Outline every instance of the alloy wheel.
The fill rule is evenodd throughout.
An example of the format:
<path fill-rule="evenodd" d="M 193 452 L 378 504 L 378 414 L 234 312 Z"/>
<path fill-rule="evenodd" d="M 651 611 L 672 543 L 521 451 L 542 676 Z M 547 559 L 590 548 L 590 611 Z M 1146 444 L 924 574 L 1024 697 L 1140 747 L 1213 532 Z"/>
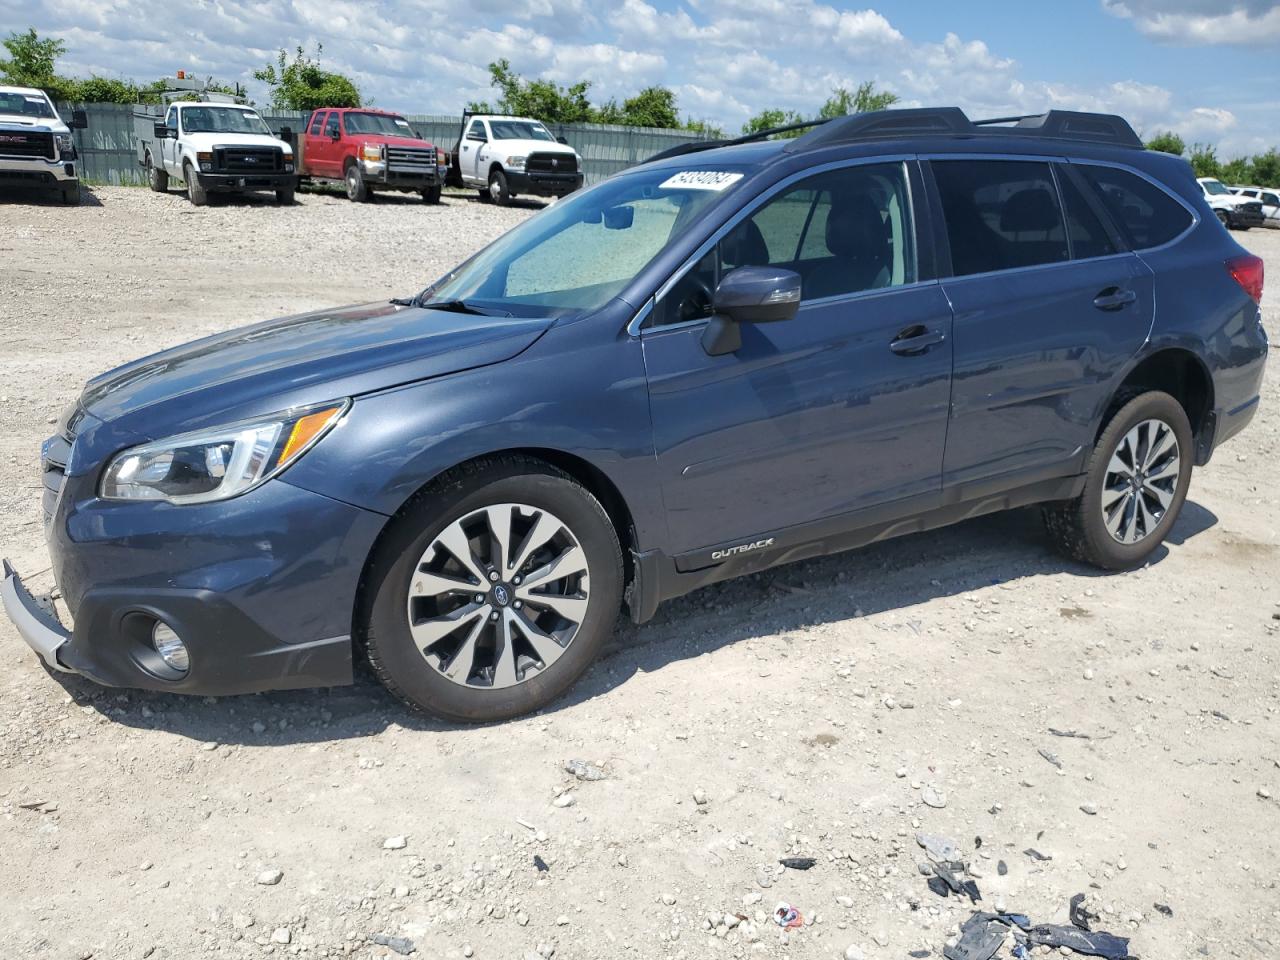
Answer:
<path fill-rule="evenodd" d="M 571 528 L 549 511 L 519 503 L 502 503 L 478 509 L 451 523 L 432 540 L 417 562 L 409 584 L 407 612 L 411 637 L 427 663 L 450 681 L 469 688 L 502 688 L 517 685 L 548 670 L 572 643 L 587 613 L 590 585 L 587 557 Z"/>
<path fill-rule="evenodd" d="M 1124 434 L 1109 460 L 1101 494 L 1101 508 L 1106 529 L 1115 540 L 1123 544 L 1137 544 L 1152 534 L 1159 525 L 1174 499 L 1177 490 L 1181 466 L 1179 445 L 1172 427 L 1159 419 L 1148 419 L 1137 424 Z"/>

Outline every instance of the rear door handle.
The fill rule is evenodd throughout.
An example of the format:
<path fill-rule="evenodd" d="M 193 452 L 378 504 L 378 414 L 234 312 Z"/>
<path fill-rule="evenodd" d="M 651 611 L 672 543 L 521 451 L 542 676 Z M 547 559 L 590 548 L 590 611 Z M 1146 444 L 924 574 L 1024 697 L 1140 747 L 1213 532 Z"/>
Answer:
<path fill-rule="evenodd" d="M 1100 291 L 1093 302 L 1098 309 L 1111 311 L 1120 309 L 1127 305 L 1136 301 L 1137 296 L 1134 291 L 1113 286 Z"/>
<path fill-rule="evenodd" d="M 890 344 L 890 349 L 900 355 L 913 355 L 922 353 L 931 347 L 941 343 L 945 340 L 945 334 L 937 330 L 931 330 L 924 326 L 917 324 L 904 329 L 895 338 Z"/>

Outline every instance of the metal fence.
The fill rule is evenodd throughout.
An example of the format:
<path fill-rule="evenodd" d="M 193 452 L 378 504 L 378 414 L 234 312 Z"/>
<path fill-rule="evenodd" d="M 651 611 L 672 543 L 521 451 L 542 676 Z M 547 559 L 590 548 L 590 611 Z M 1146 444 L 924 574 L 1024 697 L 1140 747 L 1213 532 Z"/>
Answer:
<path fill-rule="evenodd" d="M 564 137 L 582 157 L 585 181 L 591 184 L 644 160 L 660 151 L 685 142 L 708 139 L 707 135 L 680 130 L 589 124 L 547 124 L 553 135 Z M 82 176 L 89 181 L 113 184 L 140 185 L 145 182 L 134 142 L 134 113 L 139 107 L 117 104 L 59 104 L 59 111 L 68 117 L 73 106 L 83 108 L 88 118 L 88 129 L 75 131 L 78 152 L 82 159 Z M 460 131 L 460 116 L 408 114 L 407 118 L 417 131 L 432 143 L 452 151 Z M 308 113 L 259 110 L 260 114 L 271 129 L 277 131 L 285 125 L 301 132 Z M 146 107 L 159 118 L 164 108 Z"/>

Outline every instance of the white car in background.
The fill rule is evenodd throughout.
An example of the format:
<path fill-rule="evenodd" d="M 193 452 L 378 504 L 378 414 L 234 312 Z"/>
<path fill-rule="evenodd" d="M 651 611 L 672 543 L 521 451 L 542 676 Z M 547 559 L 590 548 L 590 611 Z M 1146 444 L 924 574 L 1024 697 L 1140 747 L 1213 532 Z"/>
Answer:
<path fill-rule="evenodd" d="M 562 138 L 556 138 L 540 121 L 529 118 L 464 113 L 460 137 L 452 155 L 453 162 L 447 182 L 454 186 L 469 186 L 478 190 L 481 197 L 504 206 L 519 195 L 560 197 L 579 189 L 583 182 L 581 158 Z"/>
<path fill-rule="evenodd" d="M 1264 226 L 1280 229 L 1280 188 L 1271 188 L 1251 186 L 1239 186 L 1231 188 L 1233 192 L 1240 196 L 1261 202 L 1264 219 Z"/>
<path fill-rule="evenodd" d="M 1262 226 L 1264 221 L 1261 202 L 1236 195 L 1218 179 L 1213 177 L 1202 177 L 1197 180 L 1210 207 L 1218 218 L 1227 228 L 1246 230 L 1256 226 Z"/>

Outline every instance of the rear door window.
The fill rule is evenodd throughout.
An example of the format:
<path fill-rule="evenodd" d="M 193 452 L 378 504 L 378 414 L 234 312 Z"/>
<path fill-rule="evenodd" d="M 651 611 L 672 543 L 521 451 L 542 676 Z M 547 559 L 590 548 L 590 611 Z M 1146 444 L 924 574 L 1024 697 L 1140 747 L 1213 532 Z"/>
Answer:
<path fill-rule="evenodd" d="M 1133 173 L 1116 168 L 1090 164 L 1074 164 L 1094 189 L 1122 233 L 1134 249 L 1144 249 L 1162 245 L 1174 239 L 1192 225 L 1193 217 L 1185 207 L 1153 183 Z"/>
<path fill-rule="evenodd" d="M 1050 165 L 1037 161 L 971 160 L 933 160 L 932 167 L 943 210 L 954 275 L 963 276 L 1068 261 L 1069 257 L 1066 229 Z"/>
<path fill-rule="evenodd" d="M 1065 212 L 1073 259 L 1086 259 L 1114 254 L 1118 251 L 1111 236 L 1088 199 L 1076 184 L 1068 169 L 1064 165 L 1057 168 L 1058 182 Z"/>

